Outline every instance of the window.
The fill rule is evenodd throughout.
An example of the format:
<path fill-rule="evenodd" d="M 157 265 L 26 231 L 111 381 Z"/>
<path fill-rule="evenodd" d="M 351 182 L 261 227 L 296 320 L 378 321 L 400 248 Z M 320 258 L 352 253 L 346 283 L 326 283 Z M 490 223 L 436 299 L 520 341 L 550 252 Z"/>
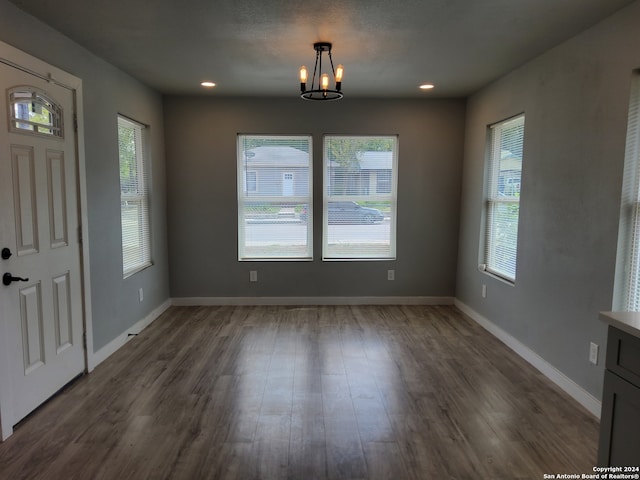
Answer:
<path fill-rule="evenodd" d="M 25 132 L 48 136 L 63 138 L 63 128 L 62 109 L 42 92 L 32 87 L 16 87 L 8 91 L 10 108 L 10 130 L 17 132 Z"/>
<path fill-rule="evenodd" d="M 520 191 L 523 149 L 524 127 L 524 114 L 494 125 L 489 128 L 488 141 L 488 160 L 485 241 L 484 269 L 489 272 L 514 283 L 516 277 L 517 247 Z"/>
<path fill-rule="evenodd" d="M 260 135 L 239 135 L 237 149 L 238 209 L 238 256 L 240 261 L 253 260 L 312 260 L 312 243 L 312 141 L 310 136 Z"/>
<path fill-rule="evenodd" d="M 622 197 L 620 221 L 620 248 L 619 269 L 622 273 L 620 280 L 622 288 L 622 297 L 614 308 L 631 311 L 640 311 L 640 73 L 636 72 L 633 79 L 628 118 L 624 178 Z M 616 290 L 620 292 L 618 284 Z"/>
<path fill-rule="evenodd" d="M 151 265 L 149 213 L 149 200 L 147 171 L 145 163 L 145 147 L 144 143 L 146 127 L 133 121 L 118 115 L 118 136 L 121 198 L 121 217 L 123 268 L 123 274 L 125 278 Z"/>
<path fill-rule="evenodd" d="M 324 139 L 324 176 L 325 182 L 323 200 L 323 260 L 353 260 L 396 259 L 396 236 L 397 160 L 398 141 L 397 136 L 344 136 L 326 135 Z"/>

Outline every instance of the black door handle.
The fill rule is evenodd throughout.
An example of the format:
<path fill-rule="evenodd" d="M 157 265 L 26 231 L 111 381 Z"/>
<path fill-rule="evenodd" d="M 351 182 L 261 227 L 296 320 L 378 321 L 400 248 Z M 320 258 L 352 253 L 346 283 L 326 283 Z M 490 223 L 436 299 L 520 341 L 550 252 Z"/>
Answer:
<path fill-rule="evenodd" d="M 1 253 L 1 257 L 4 261 L 5 260 L 9 259 L 12 255 L 12 253 L 9 248 L 6 247 L 2 249 Z"/>
<path fill-rule="evenodd" d="M 13 281 L 23 281 L 25 282 L 30 280 L 27 278 L 15 277 L 11 275 L 13 274 L 6 272 L 8 273 L 4 273 L 2 279 L 2 283 L 6 286 L 10 285 Z"/>

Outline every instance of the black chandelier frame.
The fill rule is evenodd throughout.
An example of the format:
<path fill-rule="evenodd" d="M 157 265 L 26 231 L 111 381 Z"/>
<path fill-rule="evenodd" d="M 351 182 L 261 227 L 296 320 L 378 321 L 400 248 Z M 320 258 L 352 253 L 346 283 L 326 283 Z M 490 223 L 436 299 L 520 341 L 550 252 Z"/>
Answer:
<path fill-rule="evenodd" d="M 307 90 L 306 83 L 301 82 L 301 98 L 308 100 L 337 100 L 343 98 L 343 94 L 341 91 L 341 82 L 335 81 L 336 76 L 331 53 L 332 45 L 330 42 L 315 42 L 314 48 L 316 55 L 313 73 L 311 80 L 311 88 Z M 335 89 L 322 89 L 320 83 L 320 78 L 322 74 L 322 53 L 327 52 L 335 85 Z"/>

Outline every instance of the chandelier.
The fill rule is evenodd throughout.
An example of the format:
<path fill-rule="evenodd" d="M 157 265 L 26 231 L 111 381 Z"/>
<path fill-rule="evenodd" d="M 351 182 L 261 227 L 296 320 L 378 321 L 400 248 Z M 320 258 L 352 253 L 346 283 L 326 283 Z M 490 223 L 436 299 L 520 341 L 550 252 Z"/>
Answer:
<path fill-rule="evenodd" d="M 315 62 L 310 89 L 307 89 L 308 73 L 307 69 L 304 65 L 300 69 L 300 76 L 301 98 L 309 100 L 335 100 L 343 98 L 343 94 L 341 91 L 341 86 L 344 69 L 340 64 L 334 69 L 331 53 L 332 44 L 327 42 L 318 42 L 313 44 L 316 52 Z M 334 80 L 335 89 L 330 89 L 330 81 L 329 74 L 322 72 L 322 55 L 326 52 L 329 60 Z"/>

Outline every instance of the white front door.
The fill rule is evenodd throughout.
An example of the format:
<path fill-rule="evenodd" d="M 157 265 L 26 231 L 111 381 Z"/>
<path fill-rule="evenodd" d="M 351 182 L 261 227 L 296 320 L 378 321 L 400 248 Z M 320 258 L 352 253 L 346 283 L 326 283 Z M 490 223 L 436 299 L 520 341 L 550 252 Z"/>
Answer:
<path fill-rule="evenodd" d="M 81 270 L 80 266 L 79 211 L 77 188 L 77 159 L 74 126 L 74 92 L 0 62 L 0 246 L 6 258 L 0 259 L 0 273 L 3 281 L 0 285 L 0 330 L 6 338 L 0 339 L 1 361 L 6 363 L 0 390 L 4 390 L 1 417 L 4 433 L 8 425 L 14 425 L 85 369 Z M 54 118 L 51 128 L 37 126 Z M 10 120 L 12 111 L 24 122 Z M 10 281 L 11 276 L 21 278 Z M 61 120 L 56 123 L 58 112 Z"/>
<path fill-rule="evenodd" d="M 290 172 L 284 172 L 282 179 L 282 196 L 294 196 L 294 174 Z"/>

